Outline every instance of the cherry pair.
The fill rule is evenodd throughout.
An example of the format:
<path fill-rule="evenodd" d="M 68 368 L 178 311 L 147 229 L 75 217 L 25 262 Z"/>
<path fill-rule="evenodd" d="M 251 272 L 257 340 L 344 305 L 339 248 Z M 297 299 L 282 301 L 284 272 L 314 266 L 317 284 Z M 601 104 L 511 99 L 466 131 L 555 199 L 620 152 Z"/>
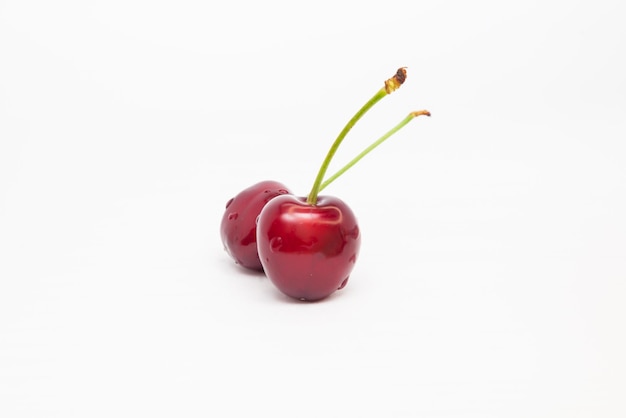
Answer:
<path fill-rule="evenodd" d="M 361 242 L 361 234 L 355 215 L 348 205 L 337 197 L 318 195 L 322 190 L 362 158 L 417 116 L 431 114 L 424 110 L 411 113 L 396 126 L 368 147 L 336 173 L 324 181 L 327 169 L 336 151 L 350 129 L 375 103 L 401 86 L 406 78 L 406 68 L 400 68 L 393 77 L 385 81 L 385 85 L 358 111 L 346 125 L 330 148 L 307 197 L 297 197 L 282 183 L 274 181 L 262 181 L 244 190 L 228 201 L 221 223 L 221 239 L 228 254 L 241 266 L 250 269 L 264 271 L 275 286 L 286 295 L 300 300 L 313 301 L 322 299 L 345 286 L 357 259 Z"/>

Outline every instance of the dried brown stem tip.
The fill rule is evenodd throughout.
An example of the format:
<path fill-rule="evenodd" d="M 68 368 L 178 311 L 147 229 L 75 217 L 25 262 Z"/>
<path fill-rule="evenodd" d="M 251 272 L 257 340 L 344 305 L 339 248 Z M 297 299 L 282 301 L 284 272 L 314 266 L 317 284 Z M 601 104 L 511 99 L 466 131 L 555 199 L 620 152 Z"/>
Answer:
<path fill-rule="evenodd" d="M 431 113 L 427 110 L 420 110 L 418 111 L 414 111 L 410 113 L 415 117 L 424 115 L 430 117 L 431 115 Z"/>
<path fill-rule="evenodd" d="M 387 94 L 389 94 L 396 90 L 403 84 L 406 79 L 407 74 L 406 67 L 402 67 L 397 70 L 395 75 L 391 78 L 385 81 L 385 90 Z"/>

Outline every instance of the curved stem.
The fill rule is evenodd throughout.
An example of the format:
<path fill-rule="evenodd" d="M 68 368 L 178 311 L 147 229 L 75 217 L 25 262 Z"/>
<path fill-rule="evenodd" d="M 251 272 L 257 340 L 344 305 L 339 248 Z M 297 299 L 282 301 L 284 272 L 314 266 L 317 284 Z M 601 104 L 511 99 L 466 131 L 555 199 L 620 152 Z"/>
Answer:
<path fill-rule="evenodd" d="M 320 168 L 311 190 L 307 198 L 307 203 L 313 205 L 317 204 L 317 199 L 321 184 L 329 165 L 339 146 L 347 134 L 361 117 L 379 101 L 384 97 L 399 88 L 406 78 L 406 70 L 404 67 L 397 70 L 396 74 L 391 78 L 385 81 L 384 87 L 377 91 L 375 95 L 364 104 L 359 110 L 348 122 L 335 140 L 328 152 Z"/>
<path fill-rule="evenodd" d="M 390 137 L 401 129 L 417 116 L 423 115 L 430 116 L 430 112 L 426 110 L 412 112 L 404 119 L 393 128 L 365 149 L 352 160 L 322 183 L 319 188 L 319 192 L 325 188 L 369 153 Z"/>

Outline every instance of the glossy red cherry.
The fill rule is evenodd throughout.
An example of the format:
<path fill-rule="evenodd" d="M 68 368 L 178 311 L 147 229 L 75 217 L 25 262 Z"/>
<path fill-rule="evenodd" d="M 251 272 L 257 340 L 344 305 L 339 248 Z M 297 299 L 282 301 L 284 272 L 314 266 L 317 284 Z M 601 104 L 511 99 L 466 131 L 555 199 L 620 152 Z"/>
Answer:
<path fill-rule="evenodd" d="M 291 193 L 284 184 L 274 181 L 263 181 L 245 189 L 227 202 L 220 229 L 222 242 L 227 253 L 240 265 L 248 269 L 263 270 L 257 251 L 256 238 L 256 221 L 262 209 L 269 201 L 278 196 Z"/>
<path fill-rule="evenodd" d="M 322 299 L 345 286 L 357 259 L 361 240 L 359 228 L 354 214 L 347 204 L 338 198 L 330 196 L 318 196 L 316 205 L 308 204 L 306 198 L 287 195 L 275 198 L 266 204 L 259 217 L 257 227 L 257 242 L 258 252 L 265 272 L 275 286 L 286 295 L 301 300 L 313 301 Z"/>

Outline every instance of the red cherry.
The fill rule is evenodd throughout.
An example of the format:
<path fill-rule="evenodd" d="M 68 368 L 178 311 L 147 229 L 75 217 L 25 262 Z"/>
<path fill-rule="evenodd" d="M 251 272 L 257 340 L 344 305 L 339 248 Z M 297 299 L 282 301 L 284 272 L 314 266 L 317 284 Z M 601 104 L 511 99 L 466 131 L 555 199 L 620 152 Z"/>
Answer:
<path fill-rule="evenodd" d="M 262 181 L 244 190 L 227 202 L 220 229 L 222 242 L 227 253 L 240 265 L 248 269 L 263 270 L 257 251 L 256 238 L 256 221 L 262 209 L 269 201 L 278 196 L 291 193 L 284 184 L 274 181 Z"/>
<path fill-rule="evenodd" d="M 355 264 L 360 246 L 360 233 L 355 215 L 346 203 L 336 197 L 328 196 L 319 196 L 315 205 L 308 204 L 306 198 L 289 195 L 277 197 L 268 203 L 261 212 L 257 226 L 257 243 L 258 251 L 265 273 L 279 290 L 291 297 L 302 300 L 313 301 L 325 298 L 336 290 L 344 287 Z"/>

